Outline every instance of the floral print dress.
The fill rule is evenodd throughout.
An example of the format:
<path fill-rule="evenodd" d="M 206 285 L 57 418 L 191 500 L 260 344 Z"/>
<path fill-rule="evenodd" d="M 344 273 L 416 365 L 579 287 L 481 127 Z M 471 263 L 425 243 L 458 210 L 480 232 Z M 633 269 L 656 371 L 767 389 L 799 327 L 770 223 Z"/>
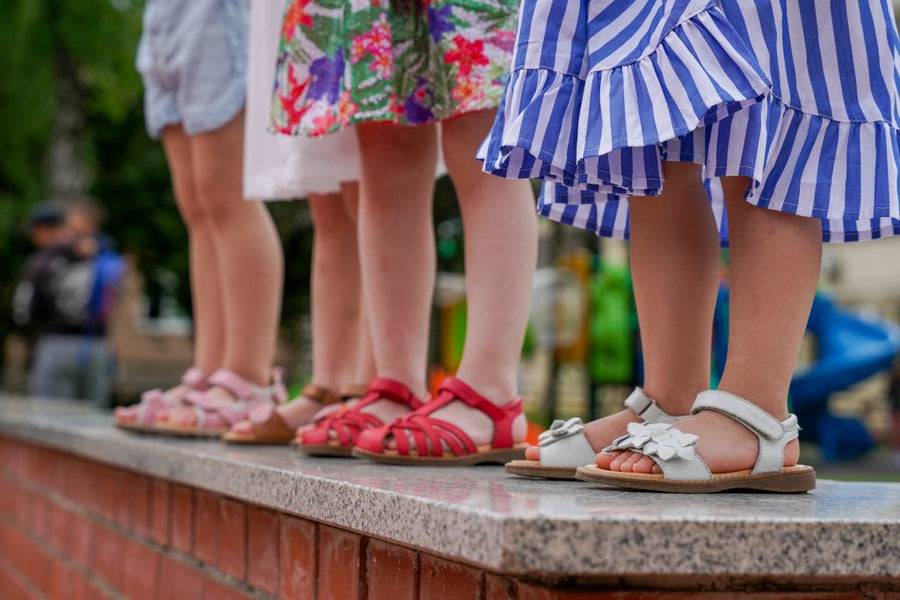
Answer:
<path fill-rule="evenodd" d="M 273 128 L 280 133 L 314 137 L 331 134 L 353 124 L 365 122 L 387 122 L 407 126 L 428 123 L 499 105 L 508 76 L 515 36 L 519 0 L 424 0 L 417 19 L 389 6 L 388 0 L 288 0 L 282 30 L 272 109 Z"/>

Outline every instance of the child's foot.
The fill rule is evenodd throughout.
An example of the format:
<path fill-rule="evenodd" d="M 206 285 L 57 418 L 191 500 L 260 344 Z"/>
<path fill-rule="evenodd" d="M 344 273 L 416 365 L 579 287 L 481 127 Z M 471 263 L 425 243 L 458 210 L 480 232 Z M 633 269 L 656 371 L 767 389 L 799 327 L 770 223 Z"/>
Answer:
<path fill-rule="evenodd" d="M 298 431 L 298 442 L 301 449 L 310 455 L 349 456 L 361 432 L 367 429 L 381 426 L 404 416 L 422 404 L 421 400 L 404 384 L 390 379 L 378 378 L 372 382 L 366 395 L 351 408 L 346 410 L 337 410 L 309 428 Z"/>
<path fill-rule="evenodd" d="M 290 435 L 283 442 L 287 443 L 293 439 L 295 430 L 309 423 L 315 415 L 325 408 L 339 405 L 342 398 L 325 387 L 313 385 L 307 385 L 300 396 L 293 400 L 276 407 L 270 407 L 270 411 L 277 413 L 283 424 L 279 424 L 279 428 L 286 428 L 290 430 Z M 265 432 L 258 431 L 273 419 L 273 415 L 269 412 L 268 414 L 250 414 L 248 419 L 242 420 L 232 426 L 230 433 L 236 436 L 253 436 L 261 432 L 265 438 Z"/>
<path fill-rule="evenodd" d="M 641 418 L 628 408 L 617 413 L 586 423 L 583 430 L 584 435 L 594 452 L 598 453 L 615 439 L 625 433 L 629 423 L 636 422 L 641 422 Z M 526 460 L 540 461 L 540 446 L 529 446 L 526 451 Z"/>
<path fill-rule="evenodd" d="M 697 435 L 698 439 L 695 451 L 704 461 L 712 473 L 726 473 L 748 469 L 752 469 L 756 461 L 759 445 L 757 436 L 741 424 L 721 414 L 708 410 L 679 421 L 676 425 L 677 429 L 685 433 Z M 659 466 L 650 458 L 639 453 L 625 451 L 601 452 L 596 456 L 596 466 L 612 471 L 642 473 L 661 473 Z M 786 445 L 784 459 L 784 467 L 790 467 L 796 465 L 799 459 L 799 443 L 794 439 Z M 787 415 L 779 415 L 778 419 L 784 419 Z"/>
<path fill-rule="evenodd" d="M 516 398 L 499 405 L 482 395 L 460 380 L 452 377 L 445 380 L 437 396 L 405 418 L 361 434 L 353 454 L 381 462 L 405 464 L 441 462 L 448 464 L 476 464 L 484 462 L 504 462 L 522 455 L 522 445 L 527 427 L 521 405 L 521 398 Z"/>

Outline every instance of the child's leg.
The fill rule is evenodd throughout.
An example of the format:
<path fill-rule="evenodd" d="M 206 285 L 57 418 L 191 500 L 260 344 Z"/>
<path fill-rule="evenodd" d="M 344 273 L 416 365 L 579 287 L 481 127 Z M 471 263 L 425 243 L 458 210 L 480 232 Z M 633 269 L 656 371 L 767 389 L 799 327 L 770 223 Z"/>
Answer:
<path fill-rule="evenodd" d="M 495 404 L 505 405 L 517 396 L 516 378 L 528 316 L 533 277 L 537 259 L 537 219 L 534 209 L 534 196 L 529 181 L 509 181 L 483 174 L 480 163 L 472 158 L 494 118 L 494 111 L 483 111 L 446 121 L 441 129 L 444 159 L 458 196 L 464 225 L 467 311 L 466 341 L 457 376 Z M 489 444 L 493 437 L 494 424 L 486 415 L 457 401 L 433 415 L 462 427 L 477 445 Z M 524 437 L 524 418 L 519 433 Z"/>
<path fill-rule="evenodd" d="M 356 271 L 358 275 L 357 296 L 358 308 L 357 335 L 355 347 L 347 349 L 351 367 L 348 373 L 348 377 L 341 382 L 341 386 L 346 386 L 366 384 L 375 376 L 376 371 L 369 320 L 365 307 L 361 277 L 360 259 L 358 238 L 359 223 L 360 188 L 358 181 L 342 185 L 342 199 L 346 213 L 352 221 L 353 229 L 352 235 L 353 257 Z"/>
<path fill-rule="evenodd" d="M 224 357 L 224 323 L 223 300 L 220 291 L 220 275 L 216 258 L 212 229 L 204 214 L 196 194 L 194 170 L 189 138 L 180 125 L 165 128 L 162 133 L 162 140 L 168 163 L 175 195 L 179 211 L 188 229 L 189 239 L 190 275 L 194 325 L 194 364 L 209 375 L 222 365 Z"/>
<path fill-rule="evenodd" d="M 784 419 L 787 415 L 787 393 L 802 341 L 818 278 L 821 258 L 821 223 L 817 220 L 793 216 L 752 206 L 743 199 L 748 183 L 746 179 L 728 178 L 725 183 L 730 234 L 730 307 L 729 346 L 725 372 L 718 388 L 750 400 L 777 418 Z M 757 440 L 754 434 L 728 418 L 709 410 L 678 423 L 679 430 L 699 435 L 697 451 L 713 472 L 727 472 L 753 467 L 757 453 Z M 797 463 L 800 448 L 795 440 L 787 446 L 785 461 L 787 467 Z M 650 472 L 657 468 L 649 458 L 630 463 L 634 472 Z"/>
<path fill-rule="evenodd" d="M 396 380 L 406 385 L 420 398 L 426 391 L 426 363 L 431 302 L 435 273 L 435 250 L 431 204 L 437 156 L 436 132 L 433 126 L 405 128 L 384 124 L 366 124 L 357 127 L 361 151 L 363 174 L 360 210 L 359 241 L 365 304 L 369 319 L 378 376 Z M 364 409 L 386 420 L 406 412 L 406 408 L 385 400 Z"/>
<path fill-rule="evenodd" d="M 356 242 L 357 233 L 355 219 L 349 214 L 342 193 L 310 195 L 309 200 L 314 226 L 314 234 L 311 289 L 312 343 L 312 382 L 337 392 L 353 376 L 356 365 L 356 349 L 359 345 L 360 328 L 361 292 L 358 248 Z M 297 427 L 307 422 L 322 406 L 310 399 L 301 396 L 278 410 L 290 426 Z M 351 189 L 344 192 L 356 196 L 356 189 Z"/>
<path fill-rule="evenodd" d="M 687 415 L 697 393 L 709 387 L 713 316 L 720 273 L 718 231 L 700 175 L 700 167 L 692 164 L 666 162 L 664 166 L 665 190 L 660 197 L 630 198 L 630 257 L 635 299 L 640 325 L 645 375 L 643 389 L 670 415 Z M 639 419 L 628 409 L 587 424 L 585 432 L 594 449 L 599 450 L 624 433 L 627 424 Z M 618 453 L 607 460 L 622 462 L 628 457 Z M 529 452 L 536 459 L 535 450 Z"/>
<path fill-rule="evenodd" d="M 242 190 L 243 115 L 215 131 L 191 137 L 191 155 L 193 160 L 196 190 L 204 215 L 212 231 L 218 267 L 221 275 L 219 288 L 215 291 L 224 301 L 225 354 L 222 365 L 255 384 L 264 385 L 269 383 L 275 349 L 283 280 L 283 257 L 277 232 L 266 207 L 261 203 L 244 201 Z"/>

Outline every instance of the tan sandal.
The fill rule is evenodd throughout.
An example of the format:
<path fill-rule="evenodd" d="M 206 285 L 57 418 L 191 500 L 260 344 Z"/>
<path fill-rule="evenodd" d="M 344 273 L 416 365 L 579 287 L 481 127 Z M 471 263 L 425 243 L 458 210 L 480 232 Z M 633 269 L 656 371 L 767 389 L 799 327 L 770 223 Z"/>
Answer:
<path fill-rule="evenodd" d="M 286 445 L 291 443 L 295 438 L 296 429 L 288 424 L 274 404 L 258 406 L 248 413 L 246 419 L 236 424 L 226 433 L 221 437 L 225 442 L 237 444 L 276 445 Z M 342 397 L 336 394 L 328 388 L 308 383 L 302 390 L 301 397 L 317 402 L 323 406 L 339 405 L 342 401 Z M 248 423 L 252 426 L 250 433 L 242 431 Z"/>
<path fill-rule="evenodd" d="M 739 423 L 757 435 L 759 447 L 756 463 L 752 469 L 721 473 L 712 473 L 700 456 L 694 450 L 699 436 L 682 432 L 671 424 L 630 423 L 627 434 L 617 439 L 603 451 L 632 451 L 649 457 L 660 466 L 662 473 L 653 474 L 611 471 L 593 465 L 581 467 L 576 472 L 577 479 L 621 488 L 651 491 L 689 493 L 709 493 L 730 490 L 748 490 L 787 493 L 800 493 L 813 490 L 817 484 L 813 467 L 801 465 L 784 467 L 784 451 L 787 444 L 797 438 L 799 429 L 796 416 L 791 414 L 785 421 L 780 421 L 747 400 L 722 391 L 708 391 L 700 394 L 694 404 L 692 414 L 710 410 L 724 415 Z"/>

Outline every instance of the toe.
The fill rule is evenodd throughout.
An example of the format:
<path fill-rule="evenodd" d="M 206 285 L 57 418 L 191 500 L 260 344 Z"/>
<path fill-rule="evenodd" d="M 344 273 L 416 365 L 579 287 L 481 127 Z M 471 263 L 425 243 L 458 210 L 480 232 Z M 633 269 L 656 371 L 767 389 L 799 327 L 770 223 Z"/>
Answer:
<path fill-rule="evenodd" d="M 537 446 L 529 446 L 525 452 L 525 456 L 527 460 L 534 461 L 540 461 L 540 448 Z"/>
<path fill-rule="evenodd" d="M 658 467 L 655 462 L 651 458 L 644 456 L 640 456 L 640 460 L 633 464 L 632 468 L 632 472 L 649 474 L 654 472 L 654 469 Z"/>
<path fill-rule="evenodd" d="M 249 421 L 242 421 L 235 423 L 231 428 L 232 433 L 244 434 L 249 434 L 253 433 L 253 424 Z"/>
<path fill-rule="evenodd" d="M 600 468 L 609 470 L 614 459 L 615 459 L 622 453 L 617 451 L 618 452 L 601 452 L 595 456 L 595 461 L 596 465 Z"/>
<path fill-rule="evenodd" d="M 622 471 L 622 465 L 634 454 L 630 452 L 622 452 L 612 460 L 610 464 L 609 469 L 613 471 Z"/>
<path fill-rule="evenodd" d="M 634 466 L 642 461 L 643 456 L 636 454 L 630 453 L 630 455 L 623 461 L 619 467 L 620 472 L 631 472 L 635 470 Z"/>

